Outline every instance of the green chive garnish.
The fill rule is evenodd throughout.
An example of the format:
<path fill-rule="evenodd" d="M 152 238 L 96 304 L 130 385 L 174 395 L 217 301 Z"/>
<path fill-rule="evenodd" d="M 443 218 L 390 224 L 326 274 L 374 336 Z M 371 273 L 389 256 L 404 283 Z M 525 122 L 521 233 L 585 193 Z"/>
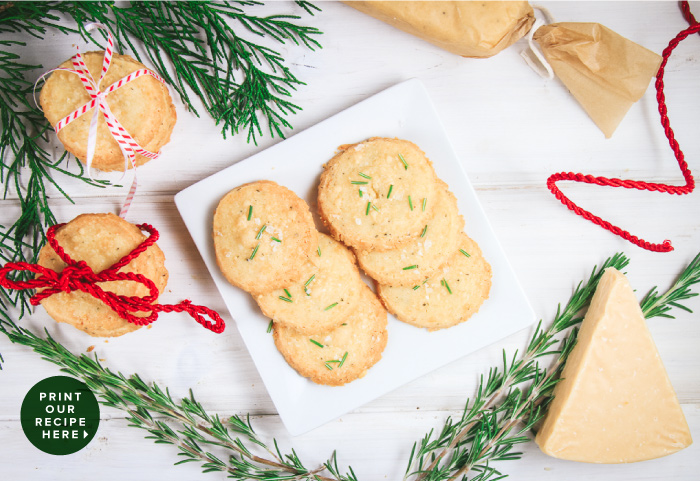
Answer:
<path fill-rule="evenodd" d="M 366 207 L 366 215 L 369 215 L 369 212 L 372 205 L 370 201 L 368 201 Z"/>
<path fill-rule="evenodd" d="M 252 216 L 253 208 L 252 204 L 251 206 L 250 204 L 248 211 L 247 220 L 250 221 Z"/>
<path fill-rule="evenodd" d="M 338 366 L 339 368 L 343 366 L 344 363 L 347 358 L 348 354 L 348 352 L 346 351 L 341 360 L 339 365 Z"/>
<path fill-rule="evenodd" d="M 289 291 L 285 288 L 284 291 L 287 295 L 287 297 L 291 299 L 292 297 L 292 296 Z"/>
<path fill-rule="evenodd" d="M 315 278 L 315 274 L 313 274 L 306 282 L 304 285 L 306 288 Z"/>
<path fill-rule="evenodd" d="M 315 340 L 310 338 L 309 341 L 314 344 L 318 346 L 319 347 L 323 348 L 324 346 L 324 345 Z"/>
<path fill-rule="evenodd" d="M 468 253 L 464 250 L 463 249 L 459 249 L 460 252 L 467 257 L 471 257 L 469 253 Z"/>
<path fill-rule="evenodd" d="M 327 311 L 338 305 L 338 302 L 336 302 L 328 306 L 323 310 L 326 311 Z"/>
<path fill-rule="evenodd" d="M 427 224 L 426 224 L 420 236 L 421 238 L 425 236 L 427 232 L 428 226 Z"/>
<path fill-rule="evenodd" d="M 372 177 L 368 175 L 361 172 L 358 173 L 360 174 L 357 174 L 364 178 L 368 179 L 372 179 Z"/>
<path fill-rule="evenodd" d="M 404 165 L 406 171 L 408 169 L 408 165 L 402 154 L 399 153 L 398 156 L 400 160 L 401 160 Z"/>
<path fill-rule="evenodd" d="M 279 299 L 284 301 L 287 302 L 291 303 L 293 302 L 292 299 L 286 297 L 279 295 L 281 296 L 278 296 Z"/>
<path fill-rule="evenodd" d="M 276 242 L 280 243 L 283 242 L 279 239 L 275 237 L 271 237 L 271 241 L 272 240 Z"/>
<path fill-rule="evenodd" d="M 369 183 L 366 181 L 357 181 L 353 180 L 352 182 L 351 180 L 351 184 L 356 185 L 366 185 Z"/>
<path fill-rule="evenodd" d="M 403 267 L 403 270 L 410 270 L 415 269 L 419 267 L 418 265 L 411 265 L 409 266 Z"/>
<path fill-rule="evenodd" d="M 451 289 L 447 281 L 443 278 L 441 282 L 441 283 L 447 290 L 449 294 L 453 294 L 452 293 Z"/>
<path fill-rule="evenodd" d="M 255 238 L 257 239 L 255 240 L 260 239 L 260 238 L 265 230 L 266 230 L 266 225 L 263 225 L 259 231 L 258 232 Z"/>
<path fill-rule="evenodd" d="M 424 198 L 422 202 L 422 211 L 425 211 L 427 202 L 427 198 Z"/>
<path fill-rule="evenodd" d="M 267 328 L 267 333 L 270 333 L 272 330 L 273 324 L 273 320 L 270 320 L 270 321 Z"/>
<path fill-rule="evenodd" d="M 420 288 L 420 285 L 416 285 L 411 289 L 416 290 Z"/>
<path fill-rule="evenodd" d="M 373 210 L 377 211 L 375 212 L 380 212 L 378 207 L 376 205 L 372 204 L 371 206 Z"/>
<path fill-rule="evenodd" d="M 391 195 L 393 188 L 393 184 L 391 184 L 388 191 L 387 195 L 387 199 L 389 199 Z"/>
<path fill-rule="evenodd" d="M 259 242 L 253 250 L 248 260 L 253 260 L 260 246 Z"/>
<path fill-rule="evenodd" d="M 320 245 L 317 249 L 317 253 L 319 257 L 321 256 L 321 252 Z"/>
<path fill-rule="evenodd" d="M 358 189 L 359 197 L 361 198 L 363 197 L 363 193 L 361 189 Z"/>
<path fill-rule="evenodd" d="M 408 200 L 409 206 L 411 211 L 413 211 L 413 205 L 412 200 L 410 195 L 408 196 Z"/>
<path fill-rule="evenodd" d="M 325 367 L 329 370 L 333 370 L 332 366 L 327 362 L 325 363 Z"/>

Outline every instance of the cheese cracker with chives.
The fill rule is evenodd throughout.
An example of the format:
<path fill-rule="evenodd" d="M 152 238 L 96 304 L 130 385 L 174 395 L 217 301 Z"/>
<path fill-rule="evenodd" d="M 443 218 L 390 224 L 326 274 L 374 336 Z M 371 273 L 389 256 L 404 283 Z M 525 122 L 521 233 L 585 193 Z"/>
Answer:
<path fill-rule="evenodd" d="M 224 196 L 218 204 L 213 221 L 213 235 L 217 262 L 222 273 L 230 283 L 248 292 L 257 293 L 286 287 L 311 275 L 318 264 L 318 235 L 308 205 L 292 191 L 271 181 L 258 181 L 237 187 Z"/>
<path fill-rule="evenodd" d="M 395 248 L 419 236 L 430 215 L 437 189 L 436 176 L 431 163 L 423 152 L 414 144 L 406 140 L 383 138 L 373 138 L 366 141 L 347 146 L 327 163 L 321 176 L 318 192 L 318 205 L 319 213 L 335 238 L 357 249 L 370 250 L 385 250 Z M 428 209 L 421 208 L 425 199 Z"/>

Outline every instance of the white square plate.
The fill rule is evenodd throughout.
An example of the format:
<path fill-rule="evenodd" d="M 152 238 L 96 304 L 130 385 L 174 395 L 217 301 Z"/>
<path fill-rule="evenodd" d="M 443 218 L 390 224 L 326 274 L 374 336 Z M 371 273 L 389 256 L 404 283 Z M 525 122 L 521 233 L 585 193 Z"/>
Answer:
<path fill-rule="evenodd" d="M 394 86 L 322 122 L 193 185 L 174 196 L 176 205 L 234 320 L 284 424 L 292 435 L 299 435 L 336 418 L 420 376 L 499 340 L 532 324 L 535 315 L 502 250 L 456 154 L 453 149 L 424 87 L 420 81 L 413 79 Z M 298 375 L 276 350 L 271 335 L 266 332 L 269 320 L 263 316 L 250 296 L 227 282 L 218 269 L 211 235 L 213 214 L 220 199 L 233 188 L 244 183 L 263 179 L 272 180 L 291 189 L 308 202 L 314 215 L 316 211 L 316 191 L 323 164 L 332 157 L 340 145 L 360 141 L 375 136 L 404 138 L 417 144 L 433 162 L 437 174 L 457 197 L 460 211 L 466 220 L 466 233 L 480 244 L 485 257 L 493 268 L 493 283 L 489 298 L 477 313 L 467 322 L 446 330 L 431 332 L 404 324 L 389 316 L 389 342 L 381 360 L 362 378 L 342 387 L 329 387 L 317 385 Z"/>

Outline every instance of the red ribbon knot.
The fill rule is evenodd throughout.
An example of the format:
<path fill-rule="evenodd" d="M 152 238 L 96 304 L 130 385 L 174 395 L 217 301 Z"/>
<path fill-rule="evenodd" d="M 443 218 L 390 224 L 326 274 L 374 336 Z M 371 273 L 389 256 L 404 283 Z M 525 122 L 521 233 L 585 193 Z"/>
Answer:
<path fill-rule="evenodd" d="M 159 237 L 158 230 L 147 224 L 137 225 L 140 229 L 149 232 L 149 237 L 133 250 L 105 270 L 97 273 L 83 260 L 75 261 L 63 249 L 55 238 L 56 230 L 64 224 L 59 224 L 50 227 L 47 232 L 47 241 L 61 259 L 67 266 L 59 273 L 40 265 L 23 262 L 9 263 L 0 269 L 0 286 L 7 289 L 21 290 L 26 289 L 43 289 L 30 298 L 30 303 L 36 306 L 44 299 L 60 292 L 70 293 L 74 291 L 81 291 L 87 293 L 106 304 L 120 317 L 131 323 L 143 326 L 156 321 L 160 312 L 185 312 L 204 327 L 216 333 L 222 333 L 226 325 L 217 312 L 204 306 L 195 305 L 189 300 L 185 300 L 176 305 L 156 304 L 160 292 L 154 282 L 143 275 L 131 272 L 117 272 L 152 245 Z M 101 288 L 98 283 L 111 281 L 128 281 L 140 283 L 149 289 L 149 294 L 143 297 L 119 295 Z M 12 272 L 33 272 L 38 277 L 26 281 L 9 279 L 8 275 Z M 151 313 L 143 318 L 134 314 L 140 313 Z"/>

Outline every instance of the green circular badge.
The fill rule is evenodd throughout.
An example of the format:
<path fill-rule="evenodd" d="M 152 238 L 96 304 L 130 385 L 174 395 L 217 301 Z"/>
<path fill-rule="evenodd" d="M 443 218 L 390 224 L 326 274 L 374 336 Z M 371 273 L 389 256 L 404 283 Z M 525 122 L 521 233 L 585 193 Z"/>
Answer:
<path fill-rule="evenodd" d="M 98 403 L 94 395 L 84 382 L 65 376 L 55 376 L 40 381 L 31 388 L 23 400 L 20 417 L 23 430 L 29 441 L 40 450 L 52 455 L 63 455 L 75 453 L 86 446 L 96 434 L 100 416 Z"/>

